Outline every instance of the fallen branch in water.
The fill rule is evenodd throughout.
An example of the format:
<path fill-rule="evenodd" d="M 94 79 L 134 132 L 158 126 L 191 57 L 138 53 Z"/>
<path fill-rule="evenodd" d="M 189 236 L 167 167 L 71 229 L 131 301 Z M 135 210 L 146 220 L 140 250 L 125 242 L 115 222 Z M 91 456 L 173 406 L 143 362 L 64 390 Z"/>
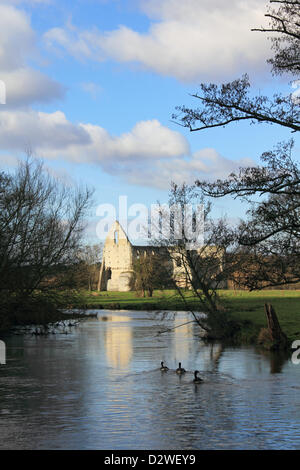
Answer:
<path fill-rule="evenodd" d="M 168 332 L 185 325 L 192 323 L 197 323 L 197 324 L 199 323 L 195 320 L 192 320 L 184 323 L 171 328 L 165 329 L 167 330 L 159 331 L 157 334 L 157 335 L 162 334 Z"/>

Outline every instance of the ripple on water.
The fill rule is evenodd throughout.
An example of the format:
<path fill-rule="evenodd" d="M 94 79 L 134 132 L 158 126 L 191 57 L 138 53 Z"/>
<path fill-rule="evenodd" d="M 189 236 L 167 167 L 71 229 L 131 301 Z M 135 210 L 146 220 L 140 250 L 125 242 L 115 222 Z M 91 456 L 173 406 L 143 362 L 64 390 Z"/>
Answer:
<path fill-rule="evenodd" d="M 292 368 L 286 361 L 279 365 L 279 372 L 274 374 L 274 358 L 259 354 L 254 348 L 223 349 L 220 345 L 205 345 L 200 342 L 193 323 L 156 337 L 158 325 L 146 312 L 106 313 L 107 321 L 89 320 L 66 337 L 24 338 L 17 337 L 8 339 L 8 361 L 6 366 L 0 369 L 0 432 L 3 437 L 0 447 L 11 449 L 185 449 L 292 449 L 300 448 L 300 397 L 299 390 L 300 368 Z M 184 322 L 184 316 L 166 319 L 166 326 Z M 199 370 L 204 382 L 196 386 L 193 381 L 195 369 Z M 175 373 L 179 360 L 188 372 L 180 377 Z M 171 369 L 165 373 L 159 370 L 161 359 Z M 23 353 L 18 355 L 21 340 Z"/>

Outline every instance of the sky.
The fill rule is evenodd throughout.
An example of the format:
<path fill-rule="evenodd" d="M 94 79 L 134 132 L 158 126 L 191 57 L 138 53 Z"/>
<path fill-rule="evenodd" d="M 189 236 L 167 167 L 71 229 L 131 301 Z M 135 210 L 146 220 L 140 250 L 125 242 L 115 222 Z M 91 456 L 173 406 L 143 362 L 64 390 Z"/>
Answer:
<path fill-rule="evenodd" d="M 177 105 L 197 106 L 196 100 L 190 96 L 202 82 L 224 83 L 248 73 L 255 92 L 270 94 L 276 91 L 293 92 L 288 80 L 272 76 L 266 60 L 272 56 L 271 43 L 265 34 L 250 30 L 265 24 L 266 1 L 262 0 L 135 0 L 0 0 L 0 79 L 6 86 L 6 104 L 0 104 L 0 164 L 3 169 L 12 169 L 28 150 L 43 160 L 50 172 L 68 184 L 86 184 L 95 189 L 89 236 L 95 237 L 100 204 L 112 204 L 118 212 L 119 196 L 128 196 L 128 206 L 139 203 L 149 207 L 158 201 L 167 202 L 170 181 L 192 183 L 197 179 L 215 179 L 224 177 L 241 166 L 257 165 L 262 152 L 272 149 L 279 141 L 291 138 L 288 130 L 266 125 L 233 124 L 223 128 L 191 133 L 171 120 Z M 216 200 L 214 207 L 214 216 L 242 217 L 245 210 L 233 199 Z"/>

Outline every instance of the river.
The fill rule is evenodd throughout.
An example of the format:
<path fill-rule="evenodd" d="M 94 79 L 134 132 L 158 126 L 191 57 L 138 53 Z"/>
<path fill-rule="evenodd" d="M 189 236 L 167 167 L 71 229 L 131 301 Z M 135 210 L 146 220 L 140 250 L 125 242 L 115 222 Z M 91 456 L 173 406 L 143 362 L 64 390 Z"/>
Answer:
<path fill-rule="evenodd" d="M 198 327 L 192 323 L 161 333 L 168 328 L 173 328 L 189 320 L 188 314 L 182 312 L 174 316 L 170 313 L 159 319 L 154 312 L 120 311 L 99 310 L 98 317 L 81 322 L 79 326 L 65 329 L 67 334 L 11 336 L 6 338 L 6 365 L 0 365 L 0 449 L 143 449 L 148 450 L 165 449 L 169 450 L 224 449 L 300 449 L 300 365 L 293 364 L 290 357 L 262 352 L 253 347 L 222 348 L 221 344 L 205 345 L 199 338 Z M 197 368 L 204 382 L 197 386 L 193 382 L 193 372 Z M 179 360 L 187 371 L 183 376 L 178 376 L 175 372 Z M 159 370 L 161 360 L 171 369 L 165 373 Z"/>

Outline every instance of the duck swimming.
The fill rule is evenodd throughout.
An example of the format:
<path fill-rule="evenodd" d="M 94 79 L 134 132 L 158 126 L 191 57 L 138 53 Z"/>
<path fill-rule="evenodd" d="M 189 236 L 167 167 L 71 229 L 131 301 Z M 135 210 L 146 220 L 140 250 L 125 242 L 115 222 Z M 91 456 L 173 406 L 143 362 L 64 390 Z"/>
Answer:
<path fill-rule="evenodd" d="M 164 366 L 164 362 L 162 361 L 161 360 L 161 365 L 160 370 L 163 371 L 167 371 L 170 369 L 166 366 Z"/>
<path fill-rule="evenodd" d="M 197 384 L 200 383 L 204 382 L 202 381 L 204 380 L 199 377 L 196 375 L 200 372 L 197 370 L 195 370 L 194 375 L 194 377 L 193 382 Z"/>
<path fill-rule="evenodd" d="M 178 374 L 182 374 L 186 372 L 186 371 L 185 369 L 181 367 L 181 362 L 179 362 L 179 366 L 176 370 L 177 375 Z"/>

